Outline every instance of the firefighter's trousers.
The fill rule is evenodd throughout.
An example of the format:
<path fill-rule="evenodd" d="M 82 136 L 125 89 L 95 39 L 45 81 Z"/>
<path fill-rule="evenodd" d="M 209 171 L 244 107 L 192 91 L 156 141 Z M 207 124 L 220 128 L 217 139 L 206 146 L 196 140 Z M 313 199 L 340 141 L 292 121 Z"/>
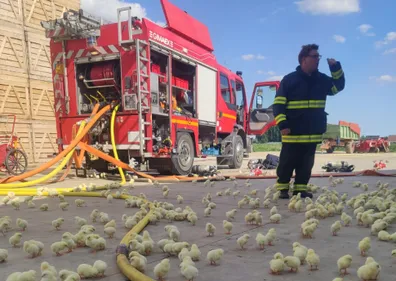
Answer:
<path fill-rule="evenodd" d="M 293 174 L 293 170 L 295 172 L 294 191 L 298 192 L 307 191 L 307 185 L 310 179 L 312 170 L 314 163 L 317 144 L 315 143 L 283 143 L 280 155 L 279 163 L 277 169 L 277 177 L 278 177 L 276 186 L 278 190 L 289 190 L 289 184 Z"/>

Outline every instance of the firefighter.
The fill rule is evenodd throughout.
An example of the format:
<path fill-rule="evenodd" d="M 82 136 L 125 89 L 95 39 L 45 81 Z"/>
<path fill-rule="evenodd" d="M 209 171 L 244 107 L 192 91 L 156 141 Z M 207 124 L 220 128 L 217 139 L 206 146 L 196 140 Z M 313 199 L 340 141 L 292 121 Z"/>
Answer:
<path fill-rule="evenodd" d="M 279 191 L 281 191 L 280 198 L 285 199 L 289 199 L 289 190 L 290 180 L 295 170 L 295 179 L 293 189 L 293 195 L 300 193 L 302 198 L 308 197 L 312 198 L 312 194 L 307 191 L 307 185 L 310 179 L 315 157 L 316 148 L 318 144 L 322 142 L 322 134 L 326 132 L 327 128 L 327 113 L 325 112 L 326 96 L 333 96 L 343 90 L 345 85 L 345 77 L 340 62 L 333 59 L 327 59 L 331 74 L 330 77 L 318 71 L 319 62 L 321 57 L 318 52 L 319 46 L 315 44 L 303 45 L 298 57 L 299 65 L 295 71 L 285 76 L 282 80 L 275 97 L 273 108 L 276 123 L 281 132 L 282 138 L 282 147 L 280 155 L 279 164 L 277 168 L 277 181 L 276 186 Z"/>

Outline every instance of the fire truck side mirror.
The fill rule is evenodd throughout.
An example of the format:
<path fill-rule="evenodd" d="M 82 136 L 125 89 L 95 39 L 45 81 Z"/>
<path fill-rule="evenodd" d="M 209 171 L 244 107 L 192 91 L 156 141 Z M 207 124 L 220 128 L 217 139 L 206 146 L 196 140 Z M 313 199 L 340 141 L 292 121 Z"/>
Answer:
<path fill-rule="evenodd" d="M 126 76 L 124 80 L 124 88 L 126 89 L 130 89 L 132 86 L 132 78 L 130 76 Z"/>

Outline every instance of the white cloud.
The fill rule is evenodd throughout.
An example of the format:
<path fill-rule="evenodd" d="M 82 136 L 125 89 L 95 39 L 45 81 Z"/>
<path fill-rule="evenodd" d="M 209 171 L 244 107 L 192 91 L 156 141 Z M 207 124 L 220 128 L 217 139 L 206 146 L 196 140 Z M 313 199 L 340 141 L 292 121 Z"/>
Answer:
<path fill-rule="evenodd" d="M 252 54 L 244 54 L 246 55 L 242 55 L 242 59 L 246 61 L 255 60 L 253 59 L 262 60 L 266 58 L 264 56 L 260 54 L 256 55 Z"/>
<path fill-rule="evenodd" d="M 303 13 L 310 13 L 314 15 L 318 15 L 322 14 L 324 15 L 337 14 L 342 15 L 352 13 L 359 12 L 360 10 L 359 0 L 305 0 L 302 0 L 294 2 L 298 7 L 299 11 Z"/>
<path fill-rule="evenodd" d="M 262 75 L 266 74 L 267 75 L 271 76 L 275 76 L 276 73 L 273 71 L 267 71 L 267 72 L 263 70 L 259 70 L 258 69 L 257 74 Z"/>
<path fill-rule="evenodd" d="M 358 27 L 358 28 L 361 34 L 368 36 L 375 36 L 375 33 L 371 32 L 368 31 L 373 28 L 370 24 L 363 24 Z"/>
<path fill-rule="evenodd" d="M 393 41 L 396 41 L 396 32 L 388 32 L 385 38 L 383 39 L 385 40 L 375 42 L 376 47 L 380 48 L 381 47 L 385 45 L 387 45 Z"/>
<path fill-rule="evenodd" d="M 146 9 L 138 3 L 133 3 L 120 0 L 81 0 L 81 8 L 88 13 L 94 16 L 103 18 L 105 20 L 112 22 L 117 22 L 117 9 L 123 7 L 128 6 L 132 7 L 131 11 L 133 16 L 141 18 L 146 17 L 147 15 Z M 126 21 L 127 12 L 122 12 L 122 19 Z"/>
<path fill-rule="evenodd" d="M 346 38 L 340 35 L 333 35 L 333 39 L 338 43 L 345 43 L 346 39 Z"/>
<path fill-rule="evenodd" d="M 386 75 L 382 75 L 378 77 L 372 76 L 369 78 L 372 80 L 376 80 L 378 82 L 396 82 L 396 76 L 392 76 L 388 74 L 384 74 Z"/>
<path fill-rule="evenodd" d="M 390 54 L 396 53 L 396 48 L 392 48 L 392 49 L 385 50 L 383 54 L 385 55 Z"/>
<path fill-rule="evenodd" d="M 273 76 L 266 78 L 266 81 L 280 81 L 282 80 L 284 76 L 280 75 L 275 75 L 277 76 Z"/>

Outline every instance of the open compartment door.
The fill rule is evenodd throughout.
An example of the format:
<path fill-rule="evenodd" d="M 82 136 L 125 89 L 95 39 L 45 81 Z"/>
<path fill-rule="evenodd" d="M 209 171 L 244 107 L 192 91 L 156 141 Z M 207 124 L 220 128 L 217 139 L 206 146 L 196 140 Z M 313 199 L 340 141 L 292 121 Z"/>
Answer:
<path fill-rule="evenodd" d="M 268 131 L 271 127 L 276 125 L 273 112 L 273 104 L 276 93 L 279 87 L 280 83 L 279 81 L 273 81 L 269 82 L 262 82 L 256 83 L 253 92 L 251 99 L 249 110 L 248 119 L 248 135 L 261 135 Z"/>

